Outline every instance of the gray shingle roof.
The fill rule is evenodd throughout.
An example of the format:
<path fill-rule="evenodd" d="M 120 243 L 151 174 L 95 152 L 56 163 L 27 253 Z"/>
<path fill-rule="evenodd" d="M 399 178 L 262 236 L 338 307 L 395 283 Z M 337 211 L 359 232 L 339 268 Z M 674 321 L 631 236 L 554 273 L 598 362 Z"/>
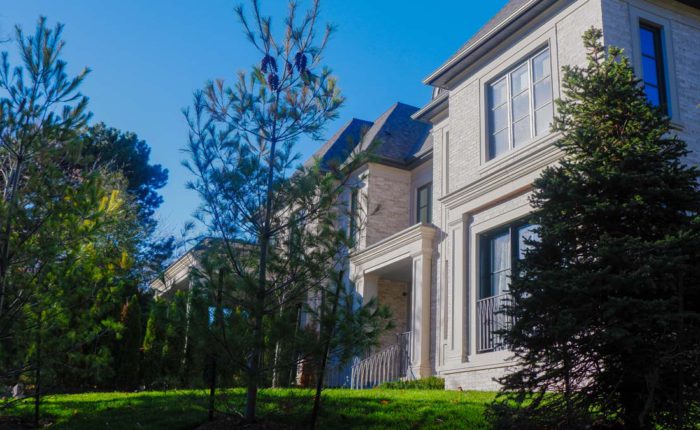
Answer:
<path fill-rule="evenodd" d="M 324 168 L 336 163 L 340 164 L 348 157 L 361 141 L 362 137 L 373 124 L 372 122 L 354 118 L 343 126 L 304 163 L 304 167 L 309 167 L 318 159 Z"/>
<path fill-rule="evenodd" d="M 432 141 L 429 137 L 430 125 L 419 121 L 413 120 L 410 116 L 420 109 L 403 103 L 396 103 L 373 122 L 357 119 L 351 120 L 342 127 L 303 164 L 308 167 L 318 158 L 321 162 L 323 168 L 335 163 L 341 164 L 360 144 L 360 150 L 367 150 L 372 145 L 372 152 L 379 162 L 394 165 L 398 167 L 407 167 L 418 158 L 427 154 L 432 148 Z"/>
<path fill-rule="evenodd" d="M 431 125 L 411 119 L 411 115 L 420 109 L 400 102 L 394 105 L 376 120 L 363 139 L 361 149 L 366 150 L 374 142 L 373 154 L 382 161 L 401 166 L 406 166 L 413 161 L 426 144 Z"/>

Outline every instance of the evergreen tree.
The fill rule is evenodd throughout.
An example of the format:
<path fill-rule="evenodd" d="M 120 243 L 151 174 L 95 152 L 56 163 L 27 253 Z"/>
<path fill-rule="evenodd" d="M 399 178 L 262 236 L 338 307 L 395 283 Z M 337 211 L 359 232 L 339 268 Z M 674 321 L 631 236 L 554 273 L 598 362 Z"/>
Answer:
<path fill-rule="evenodd" d="M 185 111 L 190 129 L 187 151 L 190 158 L 185 164 L 194 175 L 188 186 L 198 192 L 202 201 L 196 217 L 207 227 L 207 235 L 219 242 L 226 262 L 225 266 L 238 280 L 228 284 L 225 301 L 231 304 L 232 315 L 241 317 L 243 323 L 235 332 L 240 350 L 225 349 L 230 365 L 236 365 L 246 376 L 247 390 L 245 416 L 248 421 L 256 420 L 257 388 L 270 381 L 275 369 L 288 369 L 293 363 L 280 363 L 274 351 L 279 339 L 290 338 L 288 321 L 294 321 L 298 305 L 326 285 L 343 256 L 349 239 L 338 233 L 341 199 L 351 173 L 363 163 L 362 157 L 348 156 L 347 162 L 321 167 L 320 162 L 297 168 L 299 158 L 294 146 L 302 139 L 320 139 L 325 126 L 337 116 L 343 98 L 329 69 L 322 66 L 323 56 L 332 27 L 320 28 L 320 0 L 314 0 L 307 11 L 300 12 L 295 1 L 289 1 L 288 14 L 279 33 L 274 31 L 271 18 L 261 15 L 259 0 L 252 0 L 252 13 L 236 9 L 246 36 L 260 56 L 260 63 L 247 72 L 240 72 L 231 86 L 220 80 L 207 84 L 204 90 L 195 93 L 193 108 Z M 238 363 L 241 353 L 245 354 L 245 363 Z"/>
<path fill-rule="evenodd" d="M 166 337 L 167 323 L 167 303 L 161 299 L 155 299 L 151 305 L 149 316 L 147 321 L 143 344 L 143 352 L 142 371 L 145 385 L 151 387 L 160 383 L 163 372 L 162 368 L 163 362 L 163 349 Z"/>
<path fill-rule="evenodd" d="M 121 313 L 120 322 L 123 328 L 119 335 L 119 346 L 117 378 L 116 385 L 118 389 L 131 391 L 138 388 L 140 380 L 140 370 L 142 339 L 142 332 L 141 309 L 138 296 L 134 295 L 123 307 Z"/>
<path fill-rule="evenodd" d="M 561 134 L 558 144 L 565 156 L 559 165 L 546 169 L 534 185 L 532 223 L 538 225 L 539 241 L 530 241 L 530 250 L 511 278 L 512 303 L 506 310 L 515 322 L 505 336 L 520 367 L 502 379 L 505 394 L 519 406 L 514 411 L 507 408 L 508 402 L 496 405 L 496 420 L 508 428 L 568 429 L 617 426 L 628 430 L 664 428 L 695 429 L 700 416 L 700 236 L 698 170 L 683 163 L 688 151 L 686 144 L 673 135 L 667 118 L 648 102 L 628 60 L 617 47 L 603 48 L 601 30 L 589 29 L 583 39 L 588 53 L 585 67 L 563 67 L 563 100 L 557 102 L 558 112 L 553 128 Z"/>
<path fill-rule="evenodd" d="M 178 387 L 182 386 L 184 371 L 188 324 L 188 294 L 184 291 L 177 291 L 174 297 L 168 306 L 167 321 L 165 332 L 165 340 L 162 352 L 164 382 L 169 387 Z"/>

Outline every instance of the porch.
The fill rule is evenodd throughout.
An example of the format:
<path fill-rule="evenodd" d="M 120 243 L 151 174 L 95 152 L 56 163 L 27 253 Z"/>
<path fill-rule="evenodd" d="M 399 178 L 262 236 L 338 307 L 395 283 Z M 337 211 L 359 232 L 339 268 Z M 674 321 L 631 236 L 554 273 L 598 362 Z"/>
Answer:
<path fill-rule="evenodd" d="M 437 230 L 432 225 L 420 223 L 404 230 L 351 256 L 356 289 L 365 304 L 373 299 L 391 309 L 393 329 L 383 334 L 378 345 L 364 357 L 357 357 L 352 368 L 351 388 L 370 388 L 384 382 L 402 379 L 413 379 L 430 376 L 432 371 L 430 360 L 430 296 L 432 280 L 433 243 Z"/>

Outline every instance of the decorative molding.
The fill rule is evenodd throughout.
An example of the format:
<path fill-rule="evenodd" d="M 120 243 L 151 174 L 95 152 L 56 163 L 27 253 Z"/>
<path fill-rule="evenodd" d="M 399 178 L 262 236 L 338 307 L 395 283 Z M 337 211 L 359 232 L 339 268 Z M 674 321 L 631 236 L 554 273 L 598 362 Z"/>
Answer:
<path fill-rule="evenodd" d="M 416 243 L 421 243 L 421 247 L 420 252 L 425 252 L 425 250 L 432 247 L 432 242 L 437 234 L 437 228 L 431 224 L 419 223 L 396 233 L 360 251 L 350 255 L 350 261 L 357 266 L 362 266 L 371 261 L 385 257 L 392 252 Z"/>
<path fill-rule="evenodd" d="M 459 206 L 497 189 L 505 185 L 512 184 L 516 179 L 543 168 L 559 160 L 563 154 L 553 143 L 560 135 L 552 134 L 547 138 L 499 159 L 493 160 L 493 164 L 486 165 L 479 171 L 484 174 L 473 182 L 438 199 L 443 204 L 449 209 L 453 209 Z"/>

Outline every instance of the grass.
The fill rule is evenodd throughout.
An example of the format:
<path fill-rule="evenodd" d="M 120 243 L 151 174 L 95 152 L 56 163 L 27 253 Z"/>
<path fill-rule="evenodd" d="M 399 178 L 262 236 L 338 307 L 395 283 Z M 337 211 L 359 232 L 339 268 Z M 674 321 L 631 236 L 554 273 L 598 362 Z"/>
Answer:
<path fill-rule="evenodd" d="M 484 408 L 494 397 L 494 393 L 427 390 L 400 390 L 394 389 L 350 390 L 330 389 L 325 391 L 318 429 L 325 429 L 442 429 L 489 429 L 483 417 Z M 60 395 L 47 397 L 43 405 L 42 413 L 53 421 L 50 429 L 62 430 L 115 429 L 192 430 L 206 420 L 206 393 L 202 390 L 131 393 L 93 393 L 74 395 Z M 260 391 L 259 404 L 259 415 L 271 421 L 302 427 L 306 422 L 311 406 L 312 391 L 297 389 L 266 389 Z M 240 411 L 244 405 L 245 393 L 241 388 L 226 391 L 219 403 Z M 30 415 L 31 403 L 25 403 L 18 406 L 12 413 L 19 415 Z"/>

